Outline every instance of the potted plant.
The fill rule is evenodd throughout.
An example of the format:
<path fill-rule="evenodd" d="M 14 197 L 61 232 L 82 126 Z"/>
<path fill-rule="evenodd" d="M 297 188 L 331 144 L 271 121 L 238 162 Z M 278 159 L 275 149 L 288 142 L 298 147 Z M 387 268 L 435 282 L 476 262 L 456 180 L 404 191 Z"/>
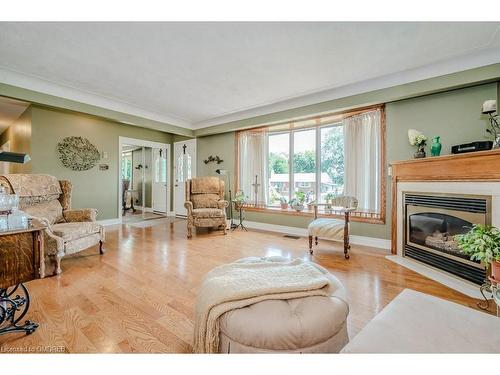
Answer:
<path fill-rule="evenodd" d="M 420 132 L 414 129 L 409 129 L 408 131 L 408 135 L 409 143 L 417 148 L 417 152 L 414 154 L 414 158 L 425 158 L 426 154 L 425 152 L 425 148 L 427 140 L 426 136 Z"/>
<path fill-rule="evenodd" d="M 327 193 L 325 197 L 326 204 L 325 209 L 325 213 L 332 213 L 332 208 L 331 203 L 333 199 L 336 196 L 332 193 Z"/>
<path fill-rule="evenodd" d="M 299 202 L 296 198 L 292 198 L 289 203 L 291 208 L 298 212 L 302 211 L 304 208 L 304 206 L 299 204 Z"/>
<path fill-rule="evenodd" d="M 271 205 L 275 205 L 273 204 L 277 202 L 277 201 L 281 201 L 281 196 L 276 190 L 276 188 L 272 187 L 270 189 L 270 201 Z"/>
<path fill-rule="evenodd" d="M 288 208 L 288 202 L 286 198 L 282 196 L 278 199 L 280 199 L 280 206 L 282 210 L 287 210 Z"/>
<path fill-rule="evenodd" d="M 463 253 L 470 256 L 470 259 L 479 261 L 486 265 L 487 269 L 491 263 L 492 271 L 492 279 L 500 281 L 500 229 L 490 225 L 485 225 L 475 224 L 470 231 L 464 234 L 453 236 L 456 242 Z"/>
<path fill-rule="evenodd" d="M 298 212 L 302 211 L 304 208 L 305 197 L 305 193 L 300 191 L 295 193 L 296 198 L 291 201 L 290 204 L 292 208 Z"/>
<path fill-rule="evenodd" d="M 236 210 L 239 211 L 242 207 L 244 203 L 245 199 L 245 195 L 244 195 L 243 191 L 238 191 L 232 200 Z"/>
<path fill-rule="evenodd" d="M 309 202 L 308 201 L 307 206 L 309 211 L 311 211 L 316 203 L 316 200 L 313 200 Z"/>

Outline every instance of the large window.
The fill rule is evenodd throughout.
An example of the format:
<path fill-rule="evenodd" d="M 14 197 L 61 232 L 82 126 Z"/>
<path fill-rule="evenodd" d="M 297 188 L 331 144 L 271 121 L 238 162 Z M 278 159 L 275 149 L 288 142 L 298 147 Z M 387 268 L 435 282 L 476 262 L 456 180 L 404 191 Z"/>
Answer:
<path fill-rule="evenodd" d="M 288 201 L 290 193 L 290 176 L 289 172 L 290 142 L 290 135 L 287 131 L 286 133 L 269 134 L 268 139 L 268 165 L 269 169 L 268 174 L 268 204 L 272 206 L 278 206 L 282 200 Z"/>
<path fill-rule="evenodd" d="M 385 216 L 383 190 L 383 169 L 384 115 L 383 106 L 349 113 L 320 116 L 244 131 L 238 133 L 239 156 L 238 171 L 238 187 L 247 197 L 248 207 L 276 209 L 283 203 L 298 197 L 304 197 L 306 203 L 328 203 L 332 198 L 343 195 L 355 196 L 359 202 L 358 211 L 352 216 L 383 221 Z"/>
<path fill-rule="evenodd" d="M 298 193 L 302 194 L 305 198 L 306 203 L 312 202 L 316 200 L 317 184 L 316 142 L 316 128 L 304 130 L 292 131 L 293 141 L 293 176 L 293 190 L 291 198 L 295 198 Z"/>
<path fill-rule="evenodd" d="M 268 163 L 269 169 L 268 185 L 269 191 L 267 205 L 276 206 L 282 201 L 289 201 L 296 198 L 297 193 L 304 195 L 306 203 L 318 202 L 323 204 L 329 198 L 343 194 L 344 168 L 343 129 L 341 123 L 330 124 L 316 128 L 274 133 L 270 132 L 268 136 Z M 291 159 L 290 146 L 293 150 L 293 160 Z M 293 165 L 293 173 L 290 173 L 290 165 Z"/>
<path fill-rule="evenodd" d="M 343 127 L 341 122 L 333 125 L 320 128 L 320 145 L 321 149 L 320 154 L 320 180 L 321 182 L 319 194 L 319 202 L 324 204 L 329 196 L 338 196 L 343 194 L 344 190 L 344 148 Z"/>

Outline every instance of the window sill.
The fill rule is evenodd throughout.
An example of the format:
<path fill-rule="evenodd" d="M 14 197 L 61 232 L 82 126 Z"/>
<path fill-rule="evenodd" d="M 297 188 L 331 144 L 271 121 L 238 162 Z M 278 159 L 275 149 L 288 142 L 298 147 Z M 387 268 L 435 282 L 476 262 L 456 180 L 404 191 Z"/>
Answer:
<path fill-rule="evenodd" d="M 302 211 L 298 212 L 290 208 L 286 209 L 282 209 L 279 207 L 257 207 L 250 205 L 246 205 L 243 207 L 243 211 L 254 212 L 259 212 L 276 214 L 307 217 L 314 218 L 314 210 L 306 208 Z M 385 218 L 378 214 L 367 212 L 357 211 L 353 211 L 350 216 L 350 222 L 359 222 L 375 224 L 385 224 Z M 344 219 L 344 214 L 329 213 L 321 212 L 318 213 L 318 217 L 327 218 L 333 218 Z"/>

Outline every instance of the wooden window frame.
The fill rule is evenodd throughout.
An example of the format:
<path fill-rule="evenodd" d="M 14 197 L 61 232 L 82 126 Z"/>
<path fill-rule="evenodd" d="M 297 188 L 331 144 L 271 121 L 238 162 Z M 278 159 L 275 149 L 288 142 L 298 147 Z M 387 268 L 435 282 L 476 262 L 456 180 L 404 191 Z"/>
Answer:
<path fill-rule="evenodd" d="M 283 121 L 237 131 L 235 137 L 235 191 L 240 191 L 240 153 L 239 146 L 241 134 L 247 131 L 270 128 L 278 126 L 289 126 L 289 130 L 290 134 L 295 130 L 304 130 L 308 128 L 317 128 L 316 136 L 318 136 L 320 128 L 328 126 L 328 123 L 321 124 L 321 119 L 328 117 L 332 118 L 331 123 L 339 122 L 348 117 L 357 115 L 376 110 L 380 110 L 381 114 L 381 133 L 380 178 L 381 182 L 380 191 L 380 212 L 366 211 L 355 211 L 351 213 L 351 221 L 378 224 L 386 224 L 386 182 L 387 178 L 386 155 L 386 121 L 385 104 L 381 104 L 372 106 L 337 112 L 332 112 L 319 115 L 304 117 L 286 121 Z M 244 209 L 248 211 L 308 217 L 314 217 L 314 213 L 312 209 L 307 209 L 301 212 L 297 212 L 289 207 L 287 210 L 271 206 L 256 206 L 250 203 L 244 203 Z M 344 214 L 339 212 L 327 213 L 319 211 L 318 217 L 327 217 L 344 218 Z M 311 120 L 315 121 L 315 125 L 300 127 L 295 129 L 294 124 L 304 121 L 309 121 Z M 319 150 L 315 150 L 318 155 Z"/>

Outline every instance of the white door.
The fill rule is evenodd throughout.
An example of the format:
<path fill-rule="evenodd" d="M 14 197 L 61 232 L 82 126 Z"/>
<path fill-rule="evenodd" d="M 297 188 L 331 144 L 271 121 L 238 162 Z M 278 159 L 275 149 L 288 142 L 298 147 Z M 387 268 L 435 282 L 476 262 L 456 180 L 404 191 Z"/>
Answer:
<path fill-rule="evenodd" d="M 153 156 L 153 170 L 152 193 L 152 197 L 153 211 L 164 213 L 167 213 L 167 201 L 168 197 L 167 182 L 168 175 L 167 164 L 167 149 L 163 148 L 152 148 Z"/>
<path fill-rule="evenodd" d="M 187 214 L 184 204 L 185 200 L 185 181 L 196 176 L 196 139 L 187 141 L 174 143 L 174 207 L 175 215 L 182 216 L 186 216 Z"/>

